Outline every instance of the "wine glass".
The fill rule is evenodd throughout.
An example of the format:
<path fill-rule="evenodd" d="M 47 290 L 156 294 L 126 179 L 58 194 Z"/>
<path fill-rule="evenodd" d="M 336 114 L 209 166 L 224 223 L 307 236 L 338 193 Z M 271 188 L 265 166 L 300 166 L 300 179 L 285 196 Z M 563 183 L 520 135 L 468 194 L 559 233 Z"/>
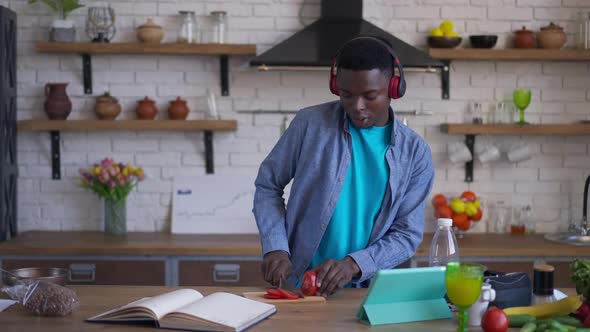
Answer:
<path fill-rule="evenodd" d="M 513 93 L 513 99 L 515 106 L 519 109 L 520 113 L 519 125 L 523 125 L 528 123 L 524 121 L 524 113 L 526 108 L 530 105 L 531 97 L 531 90 L 529 89 L 515 89 Z"/>
<path fill-rule="evenodd" d="M 445 282 L 447 295 L 450 300 L 458 309 L 458 325 L 457 332 L 468 332 L 468 308 L 475 303 L 480 296 L 483 280 L 484 266 L 476 263 L 466 263 L 452 262 L 447 264 L 445 275 Z"/>

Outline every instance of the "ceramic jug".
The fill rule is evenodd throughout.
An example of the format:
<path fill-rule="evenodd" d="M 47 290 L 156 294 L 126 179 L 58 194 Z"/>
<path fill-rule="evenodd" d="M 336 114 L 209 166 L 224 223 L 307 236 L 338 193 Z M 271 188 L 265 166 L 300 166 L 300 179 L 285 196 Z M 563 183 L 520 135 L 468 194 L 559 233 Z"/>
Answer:
<path fill-rule="evenodd" d="M 95 107 L 95 112 L 100 120 L 113 120 L 120 114 L 121 110 L 121 106 L 116 98 L 112 97 L 107 91 L 101 96 L 97 97 Z"/>
<path fill-rule="evenodd" d="M 186 100 L 184 100 L 179 97 L 177 97 L 177 99 L 173 101 L 170 101 L 170 105 L 168 110 L 169 118 L 173 120 L 185 120 L 189 112 L 189 108 L 188 108 Z"/>
<path fill-rule="evenodd" d="M 524 49 L 535 48 L 535 44 L 536 42 L 534 33 L 532 31 L 528 30 L 527 30 L 524 25 L 521 30 L 515 31 L 514 42 L 514 46 L 515 48 Z"/>
<path fill-rule="evenodd" d="M 147 22 L 137 28 L 137 37 L 140 42 L 147 43 L 161 43 L 164 36 L 164 33 L 162 27 L 158 25 L 151 19 L 147 19 Z"/>
<path fill-rule="evenodd" d="M 146 96 L 145 98 L 139 101 L 137 106 L 136 111 L 138 118 L 138 119 L 147 120 L 151 120 L 155 118 L 158 112 L 157 105 L 156 107 L 155 101 L 150 99 Z"/>
<path fill-rule="evenodd" d="M 541 28 L 541 32 L 538 33 L 537 37 L 538 43 L 540 48 L 549 49 L 559 49 L 563 47 L 566 42 L 567 37 L 562 27 L 551 22 L 550 25 Z"/>
<path fill-rule="evenodd" d="M 72 104 L 66 92 L 66 88 L 69 83 L 47 83 L 45 86 L 45 98 L 44 107 L 49 119 L 54 120 L 64 120 L 68 117 L 71 112 Z"/>

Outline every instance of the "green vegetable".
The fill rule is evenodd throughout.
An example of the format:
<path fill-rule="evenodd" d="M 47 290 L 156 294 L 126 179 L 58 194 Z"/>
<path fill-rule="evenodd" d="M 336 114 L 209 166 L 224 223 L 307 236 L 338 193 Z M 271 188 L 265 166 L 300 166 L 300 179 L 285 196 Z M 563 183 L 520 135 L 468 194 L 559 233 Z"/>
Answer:
<path fill-rule="evenodd" d="M 557 317 L 554 317 L 552 318 L 562 324 L 571 326 L 576 327 L 583 327 L 583 324 L 577 319 L 573 317 L 569 316 L 561 316 Z"/>
<path fill-rule="evenodd" d="M 554 329 L 561 332 L 569 332 L 568 329 L 556 320 L 551 320 L 550 324 L 549 322 L 549 327 L 552 329 Z"/>
<path fill-rule="evenodd" d="M 590 328 L 576 328 L 576 330 L 574 331 L 579 332 L 590 332 Z"/>
<path fill-rule="evenodd" d="M 512 327 L 522 327 L 528 323 L 531 322 L 535 322 L 536 320 L 535 316 L 523 314 L 518 314 L 520 315 L 508 315 L 509 322 L 509 326 Z"/>
<path fill-rule="evenodd" d="M 65 20 L 69 14 L 76 9 L 84 7 L 78 0 L 40 0 L 41 1 L 51 8 L 54 12 L 58 13 L 61 18 Z M 29 0 L 29 4 L 33 4 L 39 1 L 39 0 L 33 0 Z"/>
<path fill-rule="evenodd" d="M 537 324 L 536 326 L 535 322 L 529 322 L 527 323 L 521 327 L 520 332 L 535 332 L 536 328 L 537 330 Z"/>
<path fill-rule="evenodd" d="M 520 330 L 520 332 L 535 332 L 535 331 L 537 327 L 535 323 L 533 322 L 527 322 Z"/>
<path fill-rule="evenodd" d="M 571 268 L 572 274 L 571 279 L 575 284 L 577 293 L 587 298 L 590 298 L 590 260 L 583 260 L 577 259 L 571 264 Z"/>

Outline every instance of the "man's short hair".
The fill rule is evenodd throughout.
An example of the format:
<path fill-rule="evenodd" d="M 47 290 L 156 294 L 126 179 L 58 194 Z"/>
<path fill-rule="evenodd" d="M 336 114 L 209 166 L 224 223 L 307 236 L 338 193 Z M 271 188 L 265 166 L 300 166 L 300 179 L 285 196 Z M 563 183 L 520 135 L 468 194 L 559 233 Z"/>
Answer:
<path fill-rule="evenodd" d="M 388 77 L 392 76 L 394 68 L 393 58 L 386 46 L 380 42 L 371 38 L 357 38 L 349 41 L 342 46 L 336 60 L 336 65 L 339 71 L 340 68 L 358 71 L 361 70 L 366 70 L 379 69 L 384 75 Z M 379 40 L 388 45 L 388 42 L 379 38 Z"/>

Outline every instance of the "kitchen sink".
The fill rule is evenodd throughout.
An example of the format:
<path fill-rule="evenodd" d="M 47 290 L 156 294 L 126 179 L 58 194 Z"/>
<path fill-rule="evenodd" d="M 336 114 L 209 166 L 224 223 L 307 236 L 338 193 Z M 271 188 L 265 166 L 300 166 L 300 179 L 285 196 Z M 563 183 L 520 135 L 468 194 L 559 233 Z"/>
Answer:
<path fill-rule="evenodd" d="M 578 234 L 572 233 L 555 233 L 551 234 L 546 234 L 545 239 L 556 242 L 573 245 L 578 246 L 590 246 L 590 236 L 586 235 L 586 236 Z"/>

